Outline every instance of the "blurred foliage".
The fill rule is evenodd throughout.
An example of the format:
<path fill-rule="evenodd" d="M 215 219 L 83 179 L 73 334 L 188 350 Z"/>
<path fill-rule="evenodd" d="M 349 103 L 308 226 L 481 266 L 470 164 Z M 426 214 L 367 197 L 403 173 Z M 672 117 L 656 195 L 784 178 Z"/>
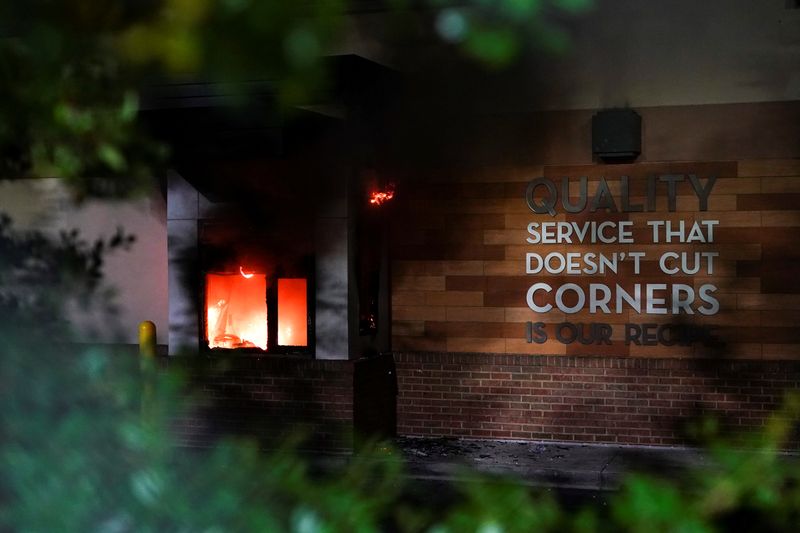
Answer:
<path fill-rule="evenodd" d="M 530 488 L 517 482 L 505 480 L 482 479 L 469 475 L 461 487 L 464 493 L 464 501 L 453 508 L 441 523 L 431 529 L 437 533 L 442 533 L 472 531 L 486 533 L 544 531 L 554 531 L 563 530 L 565 519 L 560 508 L 554 498 L 544 493 L 532 494 Z"/>
<path fill-rule="evenodd" d="M 135 2 L 123 3 L 115 9 L 94 2 L 33 0 L 29 2 L 4 2 L 0 8 L 0 76 L 4 80 L 0 88 L 0 177 L 64 177 L 79 195 L 92 194 L 103 197 L 108 190 L 93 190 L 91 176 L 125 176 L 117 181 L 111 195 L 127 195 L 146 186 L 153 163 L 158 160 L 163 149 L 142 135 L 137 125 L 138 95 L 133 83 L 110 43 L 110 37 L 128 22 L 144 15 Z"/>
<path fill-rule="evenodd" d="M 282 107 L 311 102 L 327 84 L 322 58 L 346 38 L 346 18 L 357 4 L 342 0 L 313 0 L 298 2 L 273 0 L 117 0 L 108 3 L 89 0 L 14 0 L 0 4 L 0 109 L 0 178 L 61 177 L 69 181 L 76 196 L 126 196 L 145 190 L 166 162 L 168 147 L 151 138 L 139 123 L 139 105 L 149 86 L 186 81 L 226 84 L 234 101 L 249 81 L 270 80 Z M 569 38 L 554 22 L 558 15 L 581 13 L 589 8 L 590 0 L 467 0 L 462 2 L 393 0 L 383 3 L 389 17 L 414 9 L 432 13 L 436 33 L 446 42 L 452 43 L 487 66 L 506 67 L 518 56 L 525 42 L 556 51 L 564 50 Z M 97 188 L 91 177 L 117 177 L 110 187 Z"/>
<path fill-rule="evenodd" d="M 557 22 L 562 16 L 573 16 L 585 13 L 591 9 L 594 2 L 590 0 L 473 0 L 465 2 L 449 2 L 445 0 L 431 0 L 430 4 L 441 7 L 436 18 L 436 29 L 442 39 L 460 46 L 465 53 L 488 67 L 497 68 L 508 66 L 519 56 L 524 46 L 529 45 L 554 53 L 565 53 L 570 42 L 569 33 Z"/>
<path fill-rule="evenodd" d="M 795 531 L 800 523 L 800 463 L 781 451 L 791 448 L 797 437 L 797 423 L 800 416 L 800 396 L 795 393 L 787 396 L 781 409 L 771 415 L 766 422 L 762 431 L 723 438 L 719 436 L 717 424 L 710 420 L 702 425 L 708 466 L 690 471 L 688 475 L 676 481 L 661 480 L 643 475 L 635 475 L 630 477 L 612 503 L 612 517 L 615 524 L 631 531 L 767 531 L 782 532 Z"/>
<path fill-rule="evenodd" d="M 311 476 L 291 447 L 263 455 L 254 443 L 232 440 L 209 450 L 195 451 L 179 448 L 169 429 L 180 402 L 181 383 L 176 374 L 145 366 L 141 371 L 135 358 L 109 354 L 103 350 L 61 346 L 31 338 L 21 330 L 19 321 L 13 332 L 3 325 L 3 356 L 0 362 L 0 399 L 5 407 L 0 415 L 3 442 L 0 454 L 2 505 L 0 509 L 0 529 L 11 531 L 71 532 L 100 531 L 118 532 L 207 531 L 286 531 L 309 532 L 338 531 L 377 532 L 379 519 L 396 493 L 397 484 L 380 481 L 397 478 L 398 462 L 372 462 L 367 454 L 356 458 L 343 474 L 332 477 Z M 143 382 L 151 383 L 147 416 L 142 416 L 141 393 Z"/>

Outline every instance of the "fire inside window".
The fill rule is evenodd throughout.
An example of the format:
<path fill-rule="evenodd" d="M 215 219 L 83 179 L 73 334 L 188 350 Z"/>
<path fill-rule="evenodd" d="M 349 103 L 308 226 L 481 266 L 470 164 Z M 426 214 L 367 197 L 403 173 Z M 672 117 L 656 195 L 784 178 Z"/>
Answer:
<path fill-rule="evenodd" d="M 243 348 L 266 350 L 271 346 L 269 336 L 270 326 L 269 321 L 276 319 L 269 316 L 267 296 L 269 283 L 266 275 L 240 267 L 237 272 L 211 273 L 206 274 L 206 338 L 210 348 L 237 349 Z M 280 278 L 275 281 L 277 285 L 277 346 L 290 347 L 308 347 L 307 311 L 307 280 L 300 278 Z"/>
<path fill-rule="evenodd" d="M 278 346 L 307 346 L 307 280 L 298 278 L 284 278 L 277 281 L 278 321 Z"/>

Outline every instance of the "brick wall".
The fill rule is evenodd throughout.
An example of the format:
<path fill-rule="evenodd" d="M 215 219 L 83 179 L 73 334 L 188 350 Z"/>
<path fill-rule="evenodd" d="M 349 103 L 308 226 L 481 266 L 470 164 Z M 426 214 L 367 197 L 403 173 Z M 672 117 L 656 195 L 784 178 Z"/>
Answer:
<path fill-rule="evenodd" d="M 204 446 L 223 436 L 239 435 L 256 438 L 265 446 L 272 446 L 280 442 L 283 437 L 298 431 L 306 437 L 304 447 L 332 449 L 350 448 L 352 444 L 353 364 L 349 361 L 326 361 L 277 356 L 263 357 L 238 356 L 229 358 L 169 359 L 169 365 L 185 367 L 190 382 L 199 399 L 199 405 L 180 419 L 176 425 L 179 437 L 186 446 Z"/>
<path fill-rule="evenodd" d="M 758 428 L 768 414 L 779 405 L 785 391 L 800 388 L 800 361 L 724 361 L 708 359 L 677 359 L 480 354 L 398 353 L 396 357 L 399 386 L 398 409 L 398 433 L 406 435 L 574 441 L 654 445 L 685 445 L 684 429 L 689 421 L 708 415 L 716 417 L 726 429 L 743 430 Z"/>
<path fill-rule="evenodd" d="M 433 166 L 407 170 L 407 180 L 398 191 L 392 235 L 392 347 L 396 352 L 399 381 L 398 430 L 400 434 L 665 444 L 684 443 L 682 429 L 693 416 L 713 413 L 732 428 L 754 428 L 779 404 L 785 390 L 798 387 L 800 360 L 800 246 L 796 243 L 800 221 L 800 130 L 797 126 L 797 103 L 697 106 L 642 110 L 644 151 L 635 164 L 592 164 L 590 150 L 591 112 L 553 112 L 544 117 L 514 116 L 486 127 L 456 148 L 464 156 Z M 585 290 L 591 282 L 631 290 L 634 284 L 678 283 L 695 288 L 713 282 L 721 308 L 715 315 L 647 314 L 625 309 L 610 313 L 533 312 L 526 300 L 527 291 L 536 281 L 557 287 L 571 282 Z M 589 212 L 536 215 L 524 200 L 528 181 L 541 176 L 558 183 L 564 177 L 572 178 L 570 200 L 575 203 L 579 177 L 587 176 L 590 200 L 601 178 L 606 178 L 612 194 L 620 200 L 622 175 L 630 178 L 631 204 L 644 202 L 648 175 L 695 174 L 702 180 L 717 177 L 704 212 L 688 180 L 677 185 L 676 211 L 669 211 L 665 191 L 659 192 L 653 212 Z M 618 272 L 604 275 L 526 274 L 526 253 L 569 252 L 647 252 L 638 275 L 623 261 Z M 635 244 L 531 244 L 527 242 L 529 222 L 632 221 Z M 639 345 L 623 342 L 626 323 L 713 327 L 716 343 L 680 345 Z M 712 243 L 653 243 L 647 220 L 719 221 Z M 719 252 L 713 273 L 664 275 L 656 260 L 665 252 Z M 556 325 L 565 322 L 577 324 L 608 323 L 614 328 L 610 344 L 563 343 L 554 338 Z M 549 339 L 541 344 L 528 342 L 526 322 L 544 322 Z M 761 129 L 758 117 L 770 117 L 774 127 Z M 553 294 L 539 294 L 538 304 L 553 303 Z"/>

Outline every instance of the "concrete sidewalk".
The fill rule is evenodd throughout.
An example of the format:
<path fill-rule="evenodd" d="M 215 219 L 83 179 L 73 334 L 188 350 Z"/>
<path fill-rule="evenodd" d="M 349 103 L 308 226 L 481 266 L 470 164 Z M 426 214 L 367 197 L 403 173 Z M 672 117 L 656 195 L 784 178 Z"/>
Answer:
<path fill-rule="evenodd" d="M 646 472 L 670 477 L 693 468 L 710 466 L 710 461 L 701 450 L 686 448 L 603 445 L 546 442 L 519 442 L 451 439 L 411 438 L 397 438 L 396 443 L 405 461 L 408 474 L 412 478 L 434 480 L 452 480 L 466 477 L 470 471 L 485 474 L 507 476 L 533 486 L 594 491 L 615 490 L 628 472 Z"/>
<path fill-rule="evenodd" d="M 453 481 L 467 480 L 475 473 L 510 478 L 528 486 L 559 490 L 596 493 L 618 489 L 627 474 L 645 473 L 665 478 L 676 478 L 693 470 L 714 469 L 715 463 L 707 452 L 697 448 L 571 443 L 547 441 L 534 442 L 413 437 L 398 437 L 392 443 L 397 452 L 384 457 L 391 461 L 403 460 L 406 476 L 416 480 L 427 481 L 438 487 L 445 487 Z M 321 471 L 333 472 L 345 466 L 353 457 L 348 453 L 333 454 L 316 451 L 307 455 L 308 462 Z M 796 468 L 800 464 L 800 453 L 784 452 L 781 457 Z"/>

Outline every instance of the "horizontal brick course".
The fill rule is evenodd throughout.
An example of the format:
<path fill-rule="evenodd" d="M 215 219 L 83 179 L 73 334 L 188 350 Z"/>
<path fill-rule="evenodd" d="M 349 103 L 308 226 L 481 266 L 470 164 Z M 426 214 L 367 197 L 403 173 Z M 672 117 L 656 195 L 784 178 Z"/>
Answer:
<path fill-rule="evenodd" d="M 164 360 L 166 365 L 185 369 L 189 382 L 202 400 L 200 405 L 176 421 L 175 428 L 181 443 L 191 446 L 206 446 L 222 436 L 244 435 L 258 440 L 268 446 L 280 443 L 282 438 L 297 432 L 306 438 L 304 446 L 315 448 L 344 449 L 351 447 L 353 423 L 353 363 L 349 361 L 330 361 L 278 356 L 260 357 L 237 356 L 225 358 L 172 358 Z"/>
<path fill-rule="evenodd" d="M 760 427 L 770 412 L 779 406 L 785 392 L 800 387 L 800 361 L 786 361 L 605 357 L 507 355 L 482 353 L 399 352 L 395 354 L 398 379 L 398 432 L 403 435 L 448 436 L 476 438 L 565 440 L 650 445 L 675 445 L 688 443 L 683 432 L 687 422 L 699 416 L 716 416 L 725 428 L 738 431 L 754 430 Z"/>

